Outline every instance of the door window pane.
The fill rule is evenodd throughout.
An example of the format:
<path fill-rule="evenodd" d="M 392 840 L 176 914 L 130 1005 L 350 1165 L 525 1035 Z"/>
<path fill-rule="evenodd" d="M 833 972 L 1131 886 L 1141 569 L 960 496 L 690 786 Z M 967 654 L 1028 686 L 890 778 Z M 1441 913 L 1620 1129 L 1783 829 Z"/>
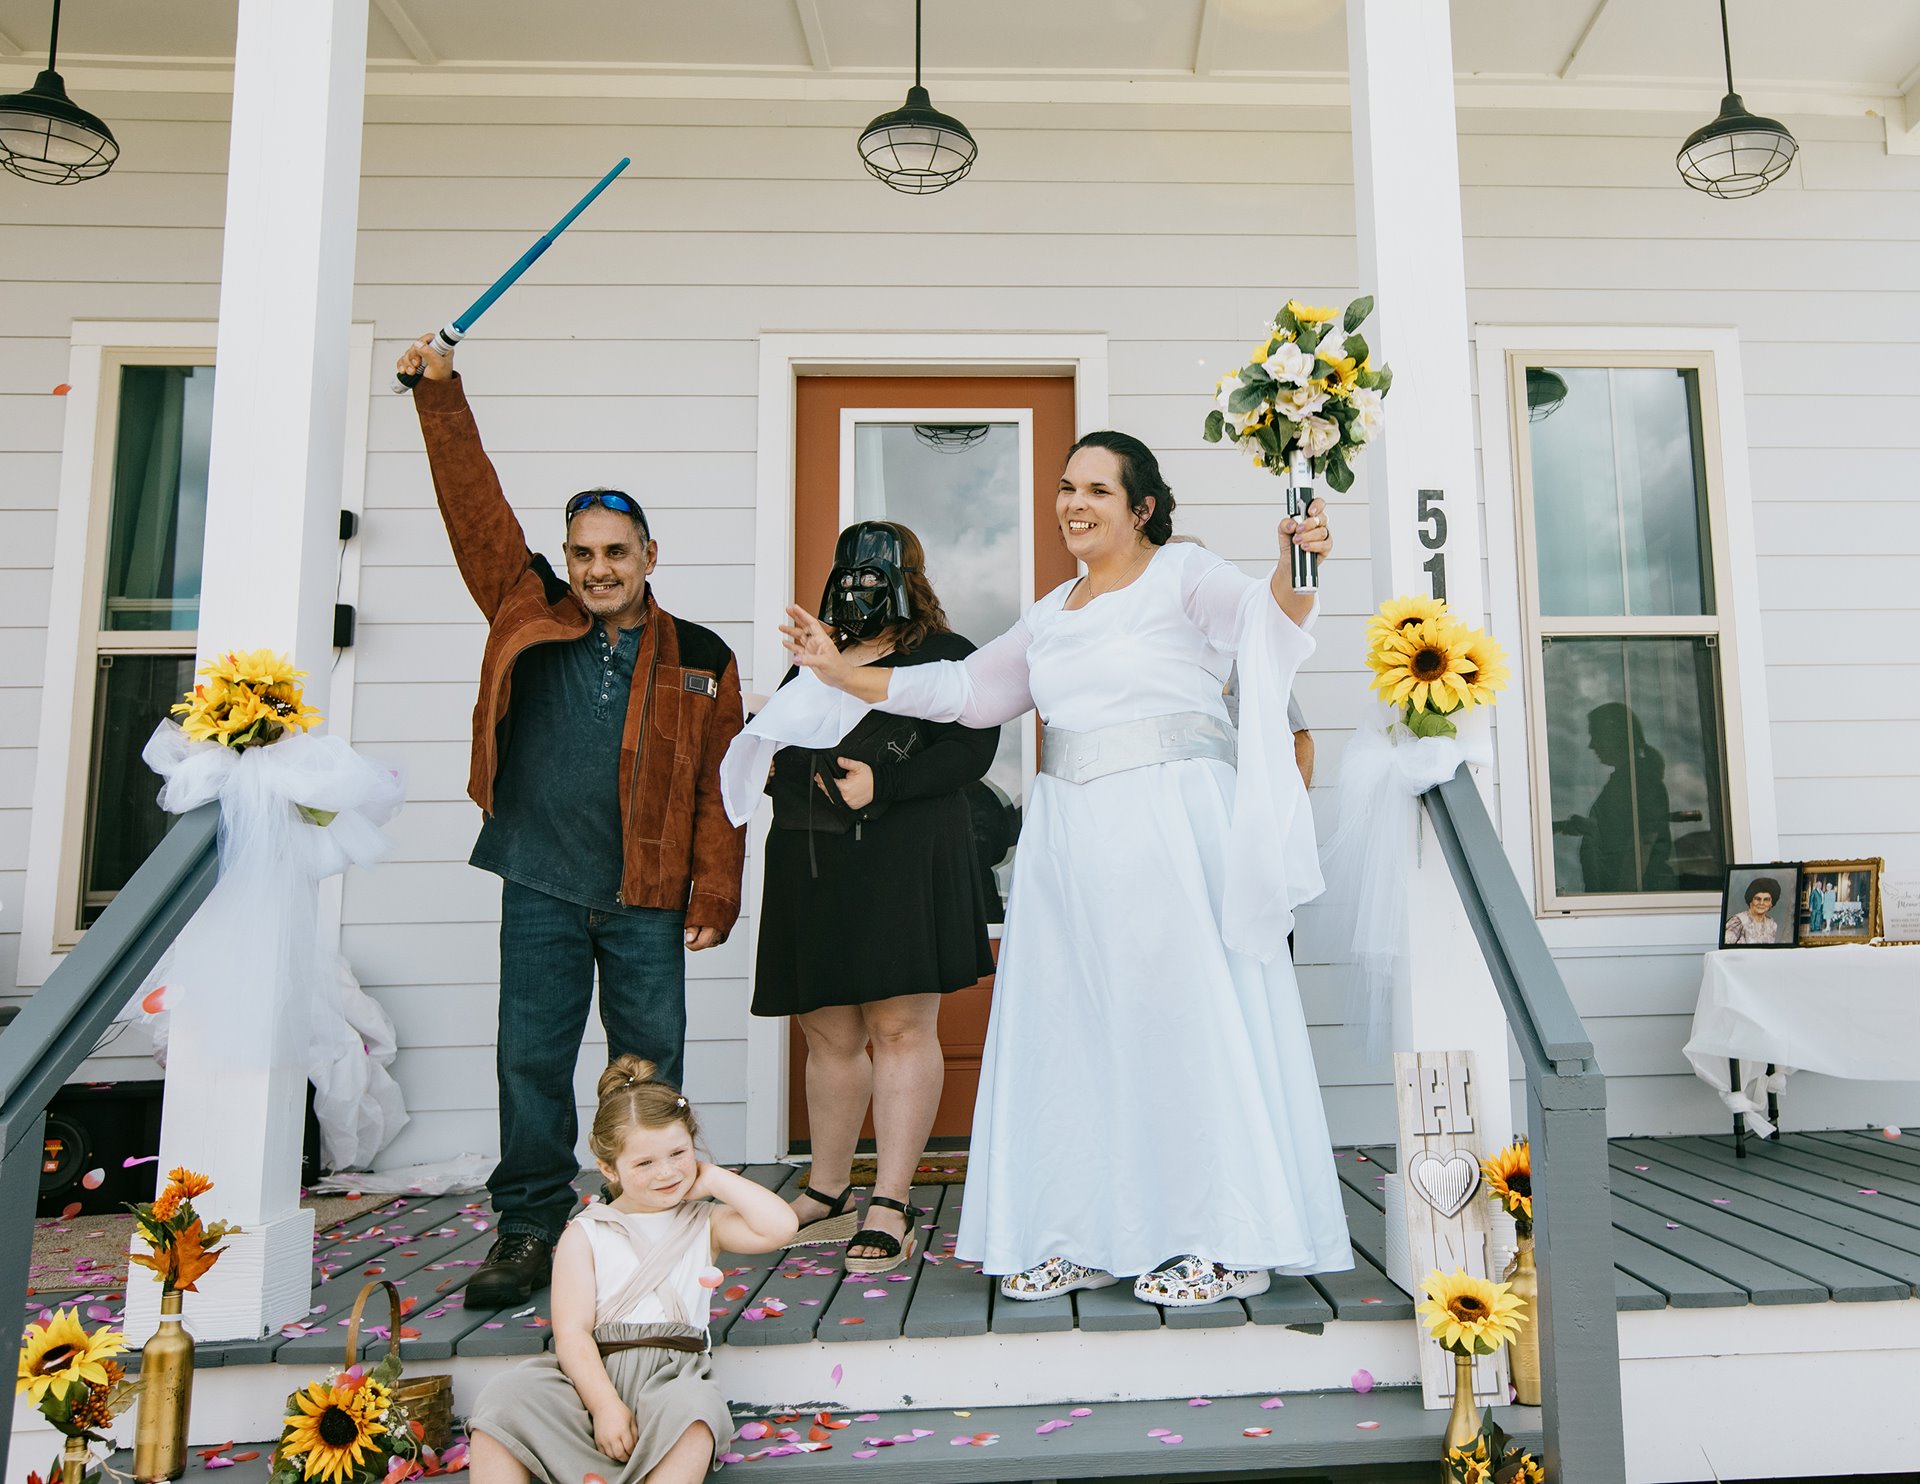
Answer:
<path fill-rule="evenodd" d="M 1717 648 L 1702 637 L 1616 638 L 1553 638 L 1544 641 L 1543 666 L 1556 893 L 1562 896 L 1719 890 L 1727 854 L 1727 809 Z"/>
<path fill-rule="evenodd" d="M 140 758 L 141 751 L 170 706 L 193 684 L 194 657 L 190 655 L 101 655 L 96 683 L 83 887 L 78 926 L 84 929 L 96 919 L 177 819 L 158 807 L 159 779 Z"/>
<path fill-rule="evenodd" d="M 121 385 L 101 628 L 114 631 L 181 631 L 196 629 L 201 582 L 214 368 L 134 365 L 121 368 Z"/>
<path fill-rule="evenodd" d="M 1020 505 L 1020 437 L 1017 423 L 945 424 L 857 423 L 854 438 L 855 520 L 891 520 L 912 529 L 925 548 L 928 574 L 952 629 L 980 646 L 1011 627 L 1023 610 Z M 1031 722 L 1021 718 L 1004 724 L 994 763 L 985 778 L 967 790 L 983 869 L 994 877 L 989 897 L 991 921 L 1001 921 L 1026 789 L 1021 730 Z"/>
<path fill-rule="evenodd" d="M 1545 616 L 1697 616 L 1715 612 L 1696 370 L 1666 368 L 1539 367 L 1566 384 L 1565 398 L 1537 410 L 1529 431 L 1541 612 Z"/>

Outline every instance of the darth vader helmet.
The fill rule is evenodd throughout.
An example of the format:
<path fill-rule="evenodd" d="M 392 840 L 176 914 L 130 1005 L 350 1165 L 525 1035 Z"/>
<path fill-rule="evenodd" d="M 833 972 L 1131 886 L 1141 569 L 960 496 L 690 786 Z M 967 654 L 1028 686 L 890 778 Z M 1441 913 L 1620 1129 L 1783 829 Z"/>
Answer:
<path fill-rule="evenodd" d="M 904 546 L 899 530 L 888 522 L 864 521 L 849 527 L 840 535 L 818 615 L 839 634 L 857 639 L 871 639 L 889 624 L 911 617 Z"/>

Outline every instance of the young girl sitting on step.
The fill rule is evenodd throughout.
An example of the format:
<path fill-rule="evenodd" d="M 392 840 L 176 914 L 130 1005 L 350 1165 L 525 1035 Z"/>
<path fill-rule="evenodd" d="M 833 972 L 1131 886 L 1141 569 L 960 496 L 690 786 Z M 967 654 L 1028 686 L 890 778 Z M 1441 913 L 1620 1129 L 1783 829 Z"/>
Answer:
<path fill-rule="evenodd" d="M 602 1075 L 588 1144 L 609 1186 L 609 1204 L 591 1204 L 574 1217 L 555 1250 L 551 1293 L 554 1349 L 490 1381 L 468 1418 L 473 1484 L 574 1484 L 597 1475 L 608 1484 L 677 1484 L 702 1478 L 733 1434 L 728 1404 L 714 1377 L 707 1330 L 712 1265 L 718 1252 L 758 1253 L 780 1249 L 795 1235 L 792 1208 L 764 1188 L 696 1156 L 696 1114 L 677 1088 L 656 1079 L 654 1065 L 631 1055 L 617 1058 Z"/>

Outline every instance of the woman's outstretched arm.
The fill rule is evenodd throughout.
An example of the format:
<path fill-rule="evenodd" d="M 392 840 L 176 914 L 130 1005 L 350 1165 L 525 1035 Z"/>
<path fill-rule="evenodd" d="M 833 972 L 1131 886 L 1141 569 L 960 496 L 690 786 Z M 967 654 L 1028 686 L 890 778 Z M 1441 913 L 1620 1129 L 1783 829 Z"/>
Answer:
<path fill-rule="evenodd" d="M 955 721 L 974 728 L 996 727 L 1034 707 L 1028 686 L 1027 652 L 1032 638 L 1024 619 L 962 661 L 941 661 L 897 669 L 850 663 L 833 643 L 831 634 L 818 618 L 796 605 L 788 609 L 789 622 L 781 628 L 794 665 L 813 670 L 819 680 L 883 711 L 937 721 Z"/>

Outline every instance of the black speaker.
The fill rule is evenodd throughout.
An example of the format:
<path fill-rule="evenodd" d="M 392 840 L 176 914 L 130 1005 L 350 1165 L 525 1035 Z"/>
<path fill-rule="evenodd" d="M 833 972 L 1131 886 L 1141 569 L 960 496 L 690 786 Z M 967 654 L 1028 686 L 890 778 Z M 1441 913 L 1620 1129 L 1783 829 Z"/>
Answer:
<path fill-rule="evenodd" d="M 47 1113 L 37 1214 L 42 1217 L 63 1215 L 76 1206 L 73 1215 L 119 1213 L 126 1205 L 151 1199 L 159 1185 L 153 1157 L 159 1149 L 164 1082 L 159 1079 L 95 1084 L 69 1084 L 50 1102 Z M 301 1182 L 309 1186 L 319 1177 L 319 1131 L 308 1086 Z M 100 1171 L 101 1182 L 91 1190 L 84 1182 L 89 1171 Z M 218 1168 L 202 1171 L 218 1182 Z M 128 1168 L 127 1160 L 142 1161 Z"/>

